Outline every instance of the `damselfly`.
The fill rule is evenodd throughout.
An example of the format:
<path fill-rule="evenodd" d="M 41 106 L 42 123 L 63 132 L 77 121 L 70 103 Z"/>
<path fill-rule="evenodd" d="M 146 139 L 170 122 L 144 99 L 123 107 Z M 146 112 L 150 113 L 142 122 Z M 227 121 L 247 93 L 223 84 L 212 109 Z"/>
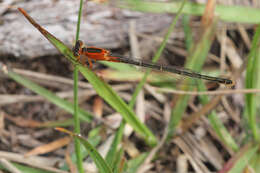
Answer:
<path fill-rule="evenodd" d="M 230 79 L 223 78 L 210 76 L 201 74 L 188 69 L 183 68 L 175 66 L 169 66 L 150 62 L 146 62 L 139 59 L 127 58 L 128 57 L 118 56 L 112 56 L 110 52 L 107 50 L 101 48 L 93 47 L 86 47 L 81 40 L 78 40 L 75 45 L 73 49 L 74 56 L 76 56 L 78 62 L 82 63 L 86 66 L 86 62 L 82 62 L 81 57 L 81 55 L 85 57 L 88 63 L 90 68 L 92 68 L 92 60 L 99 61 L 107 61 L 125 63 L 134 65 L 153 69 L 161 71 L 165 71 L 176 74 L 193 78 L 201 79 L 218 83 L 227 85 L 232 86 L 234 85 L 234 81 Z"/>

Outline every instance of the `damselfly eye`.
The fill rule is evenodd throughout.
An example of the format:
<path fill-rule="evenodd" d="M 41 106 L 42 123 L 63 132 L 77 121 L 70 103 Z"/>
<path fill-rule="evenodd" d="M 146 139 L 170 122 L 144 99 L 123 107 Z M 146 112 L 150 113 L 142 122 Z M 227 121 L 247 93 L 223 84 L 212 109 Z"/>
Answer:
<path fill-rule="evenodd" d="M 81 47 L 83 44 L 84 43 L 80 40 L 76 41 L 75 45 L 72 50 L 74 55 L 75 56 L 79 56 L 79 52 Z"/>
<path fill-rule="evenodd" d="M 75 56 L 79 56 L 79 50 L 76 46 L 75 47 L 74 46 L 72 50 L 74 55 Z"/>

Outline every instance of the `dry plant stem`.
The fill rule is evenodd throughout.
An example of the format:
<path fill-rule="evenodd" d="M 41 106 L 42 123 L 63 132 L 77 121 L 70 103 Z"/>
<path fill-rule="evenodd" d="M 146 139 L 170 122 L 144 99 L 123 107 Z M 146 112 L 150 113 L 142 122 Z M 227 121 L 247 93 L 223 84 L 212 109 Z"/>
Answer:
<path fill-rule="evenodd" d="M 222 29 L 220 34 L 221 36 L 221 42 L 220 40 L 221 46 L 221 50 L 220 63 L 221 61 L 220 66 L 220 70 L 222 75 L 226 67 L 224 66 L 226 66 L 225 62 L 226 58 L 225 59 L 226 53 L 226 47 L 227 49 L 226 44 L 226 26 L 224 25 Z"/>
<path fill-rule="evenodd" d="M 8 74 L 9 70 L 11 71 L 10 67 L 9 69 L 5 64 L 0 63 L 0 73 L 1 71 L 5 74 Z M 114 130 L 114 128 L 110 126 L 110 124 L 106 122 L 107 121 L 101 118 L 95 117 L 95 120 L 104 124 L 109 128 L 113 130 Z M 57 95 L 64 98 L 68 96 L 68 97 L 72 97 L 72 92 L 70 93 L 69 94 L 67 90 L 65 94 L 65 92 L 58 93 Z M 89 91 L 87 92 L 83 92 L 82 95 L 83 97 L 84 95 L 87 96 L 96 95 L 96 92 L 94 91 Z M 40 100 L 44 99 L 40 96 L 35 96 L 34 99 Z M 115 88 L 122 90 L 120 89 L 124 90 L 126 88 L 122 88 L 122 86 L 118 86 Z M 31 99 L 29 96 L 29 100 Z M 84 91 L 83 89 L 82 91 Z"/>
<path fill-rule="evenodd" d="M 243 61 L 241 56 L 240 55 L 239 51 L 236 46 L 235 42 L 229 37 L 226 37 L 226 47 L 227 45 L 226 53 L 228 60 L 229 60 L 231 65 L 230 65 L 232 68 L 237 69 L 241 67 L 242 64 L 243 66 Z"/>
<path fill-rule="evenodd" d="M 217 106 L 221 99 L 222 95 L 220 95 L 215 97 L 210 101 L 210 102 L 203 106 L 203 108 L 189 116 L 189 119 L 185 120 L 182 121 L 181 126 L 181 131 L 180 130 L 179 134 L 182 133 L 181 134 L 185 132 L 196 122 L 197 122 L 200 117 L 207 114 L 208 113 L 215 107 Z"/>
<path fill-rule="evenodd" d="M 47 100 L 42 96 L 38 95 L 11 95 L 7 94 L 3 95 L 0 94 L 0 106 L 10 104 L 19 103 L 34 102 Z M 83 100 L 87 100 L 89 97 L 97 95 L 95 94 L 97 93 L 93 90 L 83 89 L 84 90 L 79 90 L 79 98 L 81 98 Z M 69 90 L 69 91 L 58 92 L 54 94 L 58 96 L 61 98 L 65 99 L 69 99 L 73 98 L 73 90 Z"/>
<path fill-rule="evenodd" d="M 238 30 L 239 31 L 242 38 L 245 44 L 249 51 L 251 48 L 251 41 L 247 32 L 244 26 L 240 24 L 237 24 Z"/>
<path fill-rule="evenodd" d="M 169 129 L 165 128 L 163 137 L 159 144 L 153 149 L 145 160 L 145 161 L 141 167 L 139 167 L 137 172 L 139 173 L 143 172 L 144 167 L 148 164 L 157 152 L 163 145 L 165 142 L 167 138 L 168 130 Z M 158 59 L 160 57 L 156 57 L 158 52 L 159 53 L 158 55 L 162 54 L 159 52 L 162 51 L 166 45 L 167 43 L 168 38 L 171 32 L 171 28 L 173 30 L 175 26 L 175 20 L 177 21 L 178 18 L 181 13 L 182 10 L 186 2 L 185 0 L 184 0 L 181 5 L 180 9 L 178 10 L 177 15 L 170 27 L 161 45 L 153 59 L 153 61 Z M 147 76 L 144 76 L 143 81 L 145 81 Z M 147 71 L 146 75 L 148 75 L 149 72 Z M 140 83 L 141 85 L 145 85 Z"/>
<path fill-rule="evenodd" d="M 136 24 L 134 20 L 132 20 L 131 22 L 130 20 L 129 37 L 130 39 L 131 53 L 133 56 L 134 57 L 141 57 L 140 54 L 139 44 L 138 41 L 135 28 L 136 28 Z M 145 108 L 144 93 L 143 89 L 141 89 L 137 97 L 136 104 L 136 111 L 138 118 L 142 121 L 140 122 L 144 122 L 145 116 Z"/>
<path fill-rule="evenodd" d="M 205 128 L 206 129 L 208 129 L 208 131 L 212 137 L 218 140 L 218 141 L 225 149 L 230 155 L 232 155 L 236 152 L 227 145 L 219 138 L 218 134 L 216 134 L 216 133 L 212 128 L 211 126 L 208 126 L 208 121 L 207 117 L 202 117 L 202 119 L 205 125 L 206 125 Z"/>
<path fill-rule="evenodd" d="M 167 126 L 164 130 L 163 136 L 160 140 L 160 141 L 156 147 L 151 150 L 149 154 L 144 161 L 142 165 L 138 168 L 137 173 L 147 172 L 146 171 L 146 169 L 149 164 L 152 160 L 157 152 L 163 147 L 166 141 L 167 137 L 168 128 Z M 166 105 L 164 115 L 166 123 L 167 122 L 169 121 L 170 117 L 170 105 Z"/>
<path fill-rule="evenodd" d="M 164 89 L 155 87 L 151 87 L 153 88 L 158 92 L 167 93 L 171 93 L 181 95 L 192 95 L 196 96 L 201 95 L 225 95 L 240 94 L 255 93 L 259 93 L 260 91 L 260 89 L 246 89 L 226 90 L 209 91 L 188 91 L 178 90 L 168 89 Z"/>
<path fill-rule="evenodd" d="M 162 104 L 164 104 L 167 100 L 166 96 L 161 93 L 156 92 L 156 89 L 155 88 L 150 86 L 150 85 L 147 84 L 144 86 L 147 92 L 153 96 L 156 100 Z"/>
<path fill-rule="evenodd" d="M 65 158 L 66 162 L 69 167 L 71 173 L 77 173 L 77 167 L 76 166 L 71 159 L 69 148 L 69 145 L 67 145 L 65 156 Z"/>
<path fill-rule="evenodd" d="M 15 68 L 11 68 L 7 67 L 11 70 L 17 73 L 18 74 L 25 76 L 31 79 L 32 80 L 37 81 L 37 82 L 46 86 L 52 86 L 56 87 L 59 86 L 64 86 L 64 84 L 71 86 L 73 85 L 73 80 L 68 78 L 52 75 L 36 72 L 28 70 L 19 69 Z M 130 84 L 119 84 L 117 85 L 113 85 L 112 88 L 117 91 L 132 89 L 132 85 Z M 85 89 L 92 89 L 93 88 L 89 83 L 80 81 L 78 83 L 78 87 Z M 58 83 L 58 85 L 53 85 L 54 82 Z M 80 90 L 83 91 L 85 91 L 84 90 Z M 89 93 L 90 91 L 90 90 L 88 91 Z M 3 65 L 5 65 L 4 63 Z M 62 87 L 58 87 L 60 88 Z M 88 90 L 85 90 L 86 91 Z"/>
<path fill-rule="evenodd" d="M 176 166 L 176 171 L 179 173 L 187 173 L 188 171 L 188 167 L 189 167 L 188 163 L 188 159 L 187 156 L 184 155 L 184 154 L 180 154 L 182 155 L 178 156 Z"/>
<path fill-rule="evenodd" d="M 42 101 L 45 99 L 41 96 L 35 96 L 19 95 L 11 95 L 7 94 L 3 95 L 0 94 L 0 106 L 16 103 L 20 103 L 33 102 Z"/>
<path fill-rule="evenodd" d="M 239 151 L 239 152 L 232 156 L 232 158 L 227 161 L 229 162 L 226 162 L 223 168 L 217 173 L 224 173 L 229 172 L 229 171 L 234 165 L 235 163 L 236 165 L 236 161 L 240 159 L 241 155 L 242 157 L 243 155 L 247 150 L 251 148 L 253 144 L 251 143 L 252 142 L 248 143 L 242 147 Z"/>
<path fill-rule="evenodd" d="M 183 1 L 182 1 L 181 5 L 177 12 L 177 15 L 173 20 L 170 26 L 169 27 L 167 32 L 162 43 L 161 42 L 160 46 L 156 52 L 152 60 L 153 63 L 157 62 L 161 54 L 167 43 L 168 38 L 169 38 L 172 31 L 174 29 L 178 19 L 181 14 L 183 8 L 186 2 L 186 0 L 185 0 Z M 129 104 L 130 107 L 133 107 L 134 104 L 137 96 L 139 92 L 144 85 L 150 72 L 151 72 L 151 69 L 147 70 L 142 79 L 138 84 L 134 92 L 131 100 Z"/>
<path fill-rule="evenodd" d="M 72 80 L 68 78 L 52 75 L 42 73 L 26 70 L 21 69 L 13 68 L 13 71 L 21 75 L 28 76 L 26 77 L 34 78 L 42 80 L 46 80 L 50 82 L 54 82 L 54 81 L 62 84 L 73 85 L 73 80 Z M 92 87 L 89 83 L 85 82 L 83 82 L 79 81 L 78 86 L 82 88 L 92 88 Z"/>
<path fill-rule="evenodd" d="M 185 138 L 188 138 L 185 136 L 179 136 L 175 138 L 174 137 L 173 142 L 185 153 L 185 157 L 186 155 L 192 167 L 196 173 L 200 173 L 209 172 L 209 169 L 208 171 L 202 163 L 201 165 L 201 161 L 196 157 L 195 157 L 193 152 L 188 145 L 186 141 L 185 143 Z"/>
<path fill-rule="evenodd" d="M 205 8 L 204 15 L 203 13 L 202 19 L 201 21 L 204 28 L 208 28 L 212 23 L 214 20 L 215 14 L 212 12 L 215 11 L 216 1 L 217 0 L 210 0 L 208 1 L 207 2 Z"/>
<path fill-rule="evenodd" d="M 0 64 L 0 72 L 4 73 L 5 74 L 9 74 L 7 73 L 13 69 L 8 68 L 5 64 L 1 63 Z M 107 126 L 108 128 L 113 129 L 115 128 L 113 128 L 107 123 L 106 122 L 104 119 L 102 119 L 95 117 L 95 119 L 99 122 L 101 122 Z M 67 93 L 61 92 L 63 93 L 59 93 L 64 96 L 68 96 L 68 93 Z M 119 89 L 125 89 L 120 86 L 116 87 Z M 89 91 L 85 93 L 87 94 L 87 95 L 91 93 Z M 97 93 L 93 91 L 92 93 L 93 95 Z M 36 96 L 35 95 L 36 99 L 41 99 L 39 98 Z"/>
<path fill-rule="evenodd" d="M 232 108 L 228 101 L 226 97 L 224 97 L 220 100 L 222 100 L 222 103 L 224 107 L 227 111 L 227 113 L 228 113 L 232 120 L 238 124 L 239 124 L 241 120 L 239 115 L 238 112 L 239 111 L 233 110 L 235 108 Z"/>
<path fill-rule="evenodd" d="M 1 165 L 3 166 L 9 171 L 13 173 L 23 173 L 20 171 L 7 160 L 3 158 L 1 158 L 0 161 Z"/>
<path fill-rule="evenodd" d="M 166 141 L 167 137 L 167 131 L 166 129 L 168 128 L 165 128 L 162 139 L 160 139 L 160 141 L 157 146 L 150 151 L 148 156 L 146 158 L 142 165 L 138 168 L 137 173 L 142 173 L 145 171 L 143 170 L 147 170 L 145 168 L 152 160 L 157 152 L 162 148 Z"/>
<path fill-rule="evenodd" d="M 28 157 L 30 158 L 25 158 L 23 155 L 15 153 L 0 151 L 0 158 L 4 158 L 8 160 L 16 162 L 21 163 L 32 166 L 32 167 L 39 168 L 44 170 L 49 171 L 56 173 L 68 173 L 68 172 L 57 169 L 53 167 L 49 167 L 51 166 L 55 163 L 59 161 L 61 159 L 55 159 L 47 158 L 49 159 L 42 157 L 36 156 Z"/>
<path fill-rule="evenodd" d="M 6 113 L 6 112 L 1 111 L 1 113 L 0 111 L 1 115 L 3 115 L 5 119 L 10 121 L 12 122 L 16 125 L 21 127 L 38 128 L 43 126 L 45 124 L 43 123 L 29 119 L 26 119 L 26 120 L 21 117 L 15 117 Z"/>
<path fill-rule="evenodd" d="M 178 55 L 180 55 L 184 57 L 188 56 L 187 50 L 183 49 L 183 47 L 179 47 L 178 45 L 174 45 L 174 43 L 170 40 L 168 40 L 169 45 L 167 45 L 167 49 L 171 49 L 170 50 Z M 136 34 L 140 37 L 147 39 L 148 39 L 158 42 L 162 42 L 163 38 L 162 37 L 154 36 L 149 35 L 141 33 Z M 209 53 L 208 56 L 208 58 L 218 63 L 220 62 L 219 58 L 215 55 L 211 53 Z"/>

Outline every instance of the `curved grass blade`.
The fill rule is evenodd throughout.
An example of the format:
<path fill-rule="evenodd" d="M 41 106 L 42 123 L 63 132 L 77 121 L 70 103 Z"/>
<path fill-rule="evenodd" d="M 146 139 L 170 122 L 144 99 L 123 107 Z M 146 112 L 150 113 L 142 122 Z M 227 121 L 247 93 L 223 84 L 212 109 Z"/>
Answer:
<path fill-rule="evenodd" d="M 85 148 L 88 152 L 90 156 L 93 160 L 101 173 L 113 173 L 111 168 L 98 152 L 89 142 L 80 135 L 72 132 L 63 128 L 54 128 L 57 130 L 66 133 L 75 138 L 79 139 L 82 144 L 83 144 Z"/>
<path fill-rule="evenodd" d="M 209 121 L 211 125 L 218 135 L 221 140 L 227 145 L 235 151 L 237 151 L 239 148 L 235 141 L 229 133 L 228 131 L 218 117 L 215 111 L 213 110 L 209 115 L 208 117 L 210 121 Z M 188 51 L 190 51 L 193 43 L 192 33 L 191 28 L 189 24 L 190 20 L 190 16 L 186 14 L 183 18 L 183 24 L 185 36 L 186 49 L 187 47 Z M 205 91 L 207 90 L 206 87 L 202 82 L 203 81 L 197 81 L 198 90 L 201 91 Z M 209 101 L 209 100 L 208 96 L 204 95 L 199 97 L 202 104 L 206 105 Z"/>
<path fill-rule="evenodd" d="M 251 48 L 248 60 L 246 75 L 246 88 L 260 88 L 260 82 L 259 78 L 260 72 L 259 65 L 260 67 L 260 50 L 259 46 L 260 42 L 260 25 L 258 25 L 258 26 L 255 33 L 252 44 L 252 48 Z M 255 140 L 259 141 L 259 129 L 257 126 L 257 119 L 256 117 L 258 113 L 257 114 L 257 109 L 259 109 L 259 97 L 252 93 L 253 94 L 246 94 L 246 105 L 247 119 L 250 127 Z"/>
<path fill-rule="evenodd" d="M 216 5 L 215 14 L 217 16 L 222 20 L 226 22 L 232 22 L 247 23 L 256 24 L 260 23 L 260 10 L 256 8 L 247 7 L 239 6 L 232 6 Z M 148 12 L 157 13 L 176 13 L 180 7 L 181 6 L 181 2 L 154 2 L 126 0 L 127 1 L 119 2 L 119 7 L 128 9 L 136 11 Z M 193 15 L 202 16 L 205 8 L 205 4 L 200 4 L 191 2 L 187 2 L 183 10 L 183 13 Z"/>
<path fill-rule="evenodd" d="M 134 113 L 128 106 L 116 93 L 110 86 L 103 81 L 98 78 L 91 70 L 79 64 L 76 60 L 74 56 L 72 51 L 58 39 L 43 28 L 32 19 L 22 8 L 18 8 L 21 13 L 28 19 L 30 23 L 36 27 L 59 51 L 75 65 L 78 65 L 78 67 L 80 71 L 87 80 L 91 83 L 93 87 L 100 96 L 107 102 L 118 112 L 122 115 L 126 122 L 130 124 L 136 132 L 146 140 L 147 144 L 151 145 L 155 145 L 157 142 L 155 137 L 151 131 L 136 117 Z"/>
<path fill-rule="evenodd" d="M 116 159 L 116 157 L 117 149 L 123 136 L 124 127 L 125 125 L 124 120 L 120 125 L 120 126 L 117 131 L 114 137 L 113 141 L 107 154 L 105 160 L 106 158 L 106 160 L 109 165 L 113 165 L 112 164 Z"/>
<path fill-rule="evenodd" d="M 99 135 L 101 130 L 100 125 L 99 127 L 92 129 L 91 130 L 88 134 L 88 138 L 87 136 L 88 141 L 93 147 L 97 147 L 100 144 L 101 140 L 101 136 Z M 83 145 L 80 145 L 81 149 L 82 158 L 84 159 L 89 156 L 89 153 L 88 152 Z M 77 162 L 76 154 L 75 152 L 71 154 L 71 161 L 76 164 Z M 63 163 L 65 164 L 59 169 L 69 171 L 69 165 L 68 167 L 67 163 Z M 58 127 L 62 127 L 60 126 L 55 126 Z"/>
<path fill-rule="evenodd" d="M 11 78 L 17 82 L 21 84 L 27 88 L 44 97 L 51 102 L 56 105 L 68 112 L 72 114 L 73 114 L 73 104 L 57 96 L 48 90 L 42 87 L 26 78 L 21 76 L 10 69 L 9 69 L 4 65 L 0 63 L 0 71 L 4 71 L 2 72 L 7 75 Z M 86 121 L 86 122 L 90 122 L 91 121 L 93 116 L 89 113 L 81 109 L 79 109 L 79 115 L 80 119 Z"/>
<path fill-rule="evenodd" d="M 210 25 L 206 28 L 197 44 L 193 44 L 193 47 L 191 48 L 192 52 L 188 58 L 189 61 L 185 64 L 185 68 L 188 68 L 196 71 L 200 71 L 205 60 L 211 45 L 213 39 L 215 34 L 215 29 L 217 21 L 218 20 L 214 19 L 213 20 Z M 182 95 L 177 98 L 176 103 L 173 109 L 171 114 L 171 118 L 169 123 L 167 140 L 168 140 L 173 136 L 175 135 L 177 125 L 178 125 L 182 117 L 182 116 L 186 109 L 188 103 L 189 97 L 188 95 Z M 194 87 L 190 86 L 185 86 L 187 87 L 182 87 L 182 90 L 190 90 Z"/>
<path fill-rule="evenodd" d="M 117 151 L 116 156 L 114 161 L 111 165 L 114 167 L 112 169 L 114 173 L 122 173 L 126 165 L 125 162 L 126 164 L 126 160 L 123 155 L 124 155 L 124 151 L 123 148 L 120 148 L 118 152 Z"/>

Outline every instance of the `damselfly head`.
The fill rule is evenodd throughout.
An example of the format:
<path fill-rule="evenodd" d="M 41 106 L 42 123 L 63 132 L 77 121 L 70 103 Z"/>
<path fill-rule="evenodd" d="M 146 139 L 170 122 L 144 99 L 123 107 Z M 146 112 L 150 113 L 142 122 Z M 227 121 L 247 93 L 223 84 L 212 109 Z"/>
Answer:
<path fill-rule="evenodd" d="M 75 46 L 72 51 L 73 51 L 73 55 L 77 57 L 79 56 L 79 52 L 75 49 Z"/>
<path fill-rule="evenodd" d="M 80 40 L 77 40 L 75 44 L 75 45 L 72 50 L 74 55 L 75 56 L 79 56 L 80 54 L 80 49 L 82 48 L 83 44 L 84 43 Z"/>

